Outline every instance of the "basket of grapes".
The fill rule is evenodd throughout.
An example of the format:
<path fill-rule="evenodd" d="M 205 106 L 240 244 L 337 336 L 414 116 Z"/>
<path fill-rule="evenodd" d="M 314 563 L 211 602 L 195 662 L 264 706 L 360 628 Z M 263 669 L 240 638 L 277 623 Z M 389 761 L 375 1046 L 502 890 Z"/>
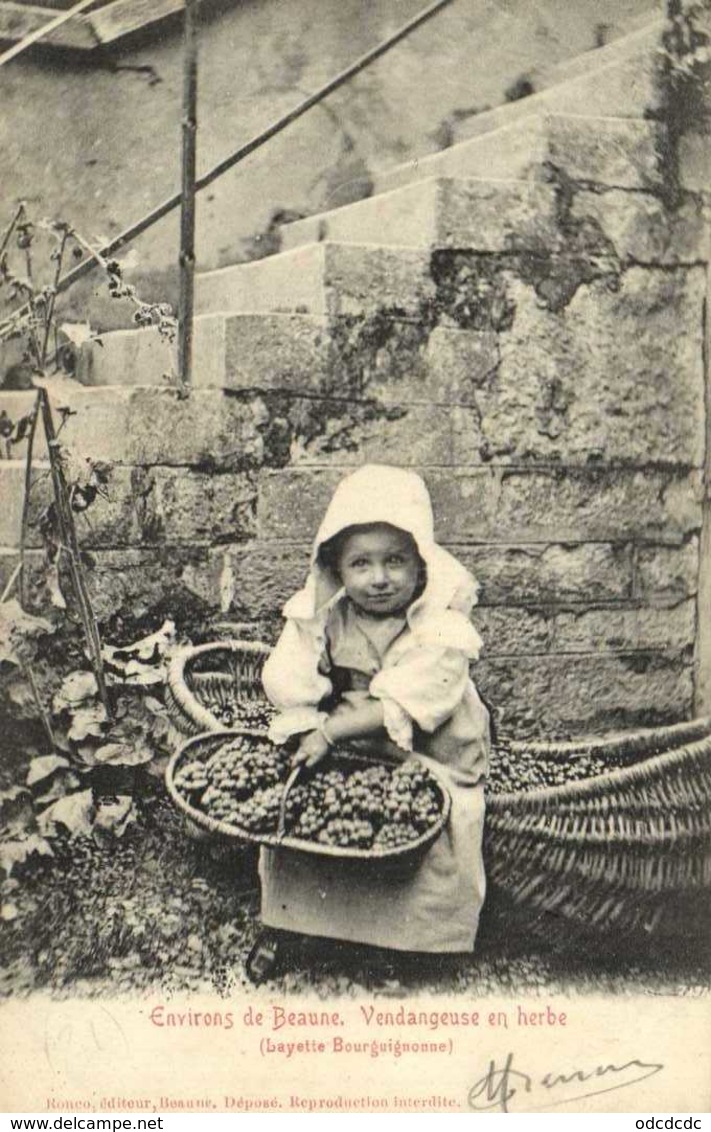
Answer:
<path fill-rule="evenodd" d="M 488 878 L 492 892 L 498 891 L 549 930 L 552 923 L 594 932 L 643 930 L 646 934 L 678 931 L 679 917 L 708 904 L 711 891 L 711 719 L 705 718 L 670 726 L 586 741 L 558 743 L 513 742 L 499 745 L 493 755 L 488 789 L 485 846 Z"/>
<path fill-rule="evenodd" d="M 224 640 L 185 648 L 175 655 L 168 669 L 165 699 L 169 714 L 177 730 L 186 736 L 230 728 L 241 727 L 266 734 L 273 711 L 261 688 L 261 670 L 270 650 L 269 646 L 260 642 L 237 640 Z"/>
<path fill-rule="evenodd" d="M 190 821 L 209 831 L 274 847 L 283 847 L 307 853 L 363 861 L 388 859 L 415 861 L 439 835 L 447 822 L 451 803 L 447 789 L 437 774 L 414 756 L 403 763 L 387 763 L 348 747 L 336 748 L 311 772 L 291 770 L 292 750 L 274 746 L 262 735 L 246 729 L 199 735 L 190 740 L 172 757 L 166 772 L 167 790 L 176 805 Z"/>

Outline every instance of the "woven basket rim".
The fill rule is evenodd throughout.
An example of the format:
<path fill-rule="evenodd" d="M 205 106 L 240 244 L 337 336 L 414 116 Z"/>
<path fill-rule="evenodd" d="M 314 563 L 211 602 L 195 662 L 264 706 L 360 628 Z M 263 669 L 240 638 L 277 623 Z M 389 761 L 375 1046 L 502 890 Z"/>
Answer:
<path fill-rule="evenodd" d="M 673 768 L 686 762 L 691 758 L 711 755 L 711 733 L 693 742 L 646 758 L 630 766 L 612 769 L 601 774 L 555 786 L 537 788 L 527 791 L 513 791 L 497 793 L 487 792 L 487 806 L 494 810 L 515 806 L 519 809 L 538 806 L 542 803 L 578 799 L 587 795 L 593 796 L 606 793 L 617 787 L 622 787 L 636 783 L 653 773 Z"/>
<path fill-rule="evenodd" d="M 223 730 L 222 726 L 209 710 L 203 706 L 190 689 L 185 678 L 186 666 L 197 657 L 220 651 L 237 655 L 242 654 L 267 657 L 271 651 L 271 646 L 263 642 L 233 639 L 186 646 L 178 651 L 169 664 L 166 679 L 167 690 L 180 710 L 195 724 L 200 726 L 205 732 Z"/>
<path fill-rule="evenodd" d="M 677 746 L 685 745 L 689 740 L 696 741 L 711 733 L 711 716 L 701 716 L 694 719 L 662 727 L 640 728 L 626 732 L 613 732 L 603 736 L 560 741 L 527 740 L 511 739 L 502 744 L 513 753 L 561 758 L 576 754 L 638 750 L 642 755 L 660 739 L 673 743 L 676 738 L 680 740 Z"/>
<path fill-rule="evenodd" d="M 438 820 L 416 840 L 404 846 L 363 850 L 353 847 L 330 846 L 286 836 L 280 838 L 275 835 L 254 833 L 213 818 L 189 805 L 175 787 L 174 776 L 181 762 L 191 753 L 193 748 L 202 746 L 206 743 L 225 743 L 232 737 L 247 735 L 264 741 L 264 735 L 250 728 L 238 728 L 203 732 L 187 740 L 172 756 L 165 771 L 166 786 L 171 799 L 185 815 L 207 830 L 242 841 L 246 841 L 274 848 L 295 850 L 316 856 L 342 860 L 353 860 L 362 862 L 403 861 L 416 857 L 433 844 L 448 823 L 451 807 L 451 796 L 441 776 L 428 765 L 427 772 L 434 779 L 441 794 L 442 806 Z M 364 753 L 354 752 L 351 760 L 369 765 L 382 764 L 382 760 Z"/>

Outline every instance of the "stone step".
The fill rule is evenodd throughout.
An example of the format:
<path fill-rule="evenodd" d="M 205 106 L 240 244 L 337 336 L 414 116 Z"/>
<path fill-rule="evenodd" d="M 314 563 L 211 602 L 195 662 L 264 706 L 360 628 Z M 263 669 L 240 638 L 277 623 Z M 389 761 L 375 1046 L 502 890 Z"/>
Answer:
<path fill-rule="evenodd" d="M 659 104 L 660 92 L 657 77 L 659 58 L 658 50 L 664 21 L 647 17 L 643 25 L 633 32 L 602 47 L 557 64 L 540 77 L 536 76 L 537 93 L 463 119 L 453 126 L 454 144 L 510 125 L 534 113 L 556 113 L 625 118 L 642 118 Z"/>
<path fill-rule="evenodd" d="M 261 312 L 286 312 L 341 315 L 358 314 L 364 309 L 378 306 L 395 307 L 414 313 L 423 299 L 434 292 L 428 275 L 429 254 L 425 249 L 391 248 L 375 245 L 348 245 L 324 242 L 307 245 L 261 260 L 230 266 L 199 275 L 196 279 L 195 301 L 197 314 L 220 312 L 252 313 Z"/>
<path fill-rule="evenodd" d="M 283 227 L 282 246 L 287 251 L 307 243 L 328 240 L 340 243 L 380 243 L 388 246 L 462 248 L 491 253 L 546 247 L 560 251 L 565 223 L 593 225 L 610 245 L 621 261 L 656 264 L 693 263 L 708 258 L 710 226 L 702 200 L 691 197 L 673 211 L 666 209 L 658 195 L 641 190 L 609 189 L 601 193 L 596 186 L 580 188 L 568 186 L 564 198 L 554 185 L 513 180 L 437 177 L 417 182 Z"/>
<path fill-rule="evenodd" d="M 484 252 L 510 251 L 513 240 L 527 234 L 529 238 L 554 239 L 556 224 L 556 194 L 553 186 L 514 180 L 432 178 L 284 226 L 282 230 L 282 250 L 289 250 L 305 244 L 326 240 L 347 243 L 381 243 L 393 246 L 467 247 Z"/>
<path fill-rule="evenodd" d="M 121 465 L 205 466 L 218 464 L 221 469 L 230 470 L 261 463 L 263 446 L 260 428 L 265 422 L 265 409 L 247 399 L 238 400 L 220 388 L 195 388 L 189 399 L 181 399 L 175 389 L 140 386 L 107 385 L 87 388 L 70 381 L 62 381 L 57 389 L 49 391 L 57 428 L 65 417 L 59 436 L 60 443 L 71 455 L 75 472 L 87 461 L 103 461 Z M 0 392 L 0 410 L 11 424 L 17 422 L 31 410 L 34 398 L 33 392 Z M 26 454 L 28 442 L 24 441 L 9 448 L 11 459 L 0 461 L 0 468 L 21 463 Z M 48 458 L 43 429 L 38 427 L 32 454 L 40 461 Z"/>
<path fill-rule="evenodd" d="M 433 176 L 476 177 L 492 179 L 541 179 L 547 176 L 545 165 L 553 165 L 573 180 L 615 188 L 658 189 L 661 183 L 659 156 L 660 125 L 641 119 L 561 114 L 538 114 L 532 113 L 504 126 L 402 166 L 382 170 L 374 175 L 374 192 L 378 193 Z"/>

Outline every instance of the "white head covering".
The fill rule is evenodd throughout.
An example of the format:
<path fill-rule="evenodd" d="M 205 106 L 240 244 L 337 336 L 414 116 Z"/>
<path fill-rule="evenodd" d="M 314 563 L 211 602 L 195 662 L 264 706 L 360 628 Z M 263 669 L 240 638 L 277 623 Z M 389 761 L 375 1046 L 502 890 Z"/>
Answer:
<path fill-rule="evenodd" d="M 343 593 L 340 581 L 319 561 L 319 551 L 322 545 L 349 527 L 378 523 L 387 523 L 409 533 L 413 538 L 427 571 L 426 588 L 406 612 L 410 627 L 429 642 L 460 648 L 471 656 L 477 656 L 482 641 L 465 616 L 476 602 L 478 586 L 475 580 L 462 564 L 435 542 L 433 513 L 428 491 L 420 476 L 411 471 L 385 465 L 365 465 L 341 481 L 337 486 L 314 541 L 309 575 L 304 587 L 287 602 L 283 611 L 286 617 L 303 621 L 322 620 L 332 601 Z"/>

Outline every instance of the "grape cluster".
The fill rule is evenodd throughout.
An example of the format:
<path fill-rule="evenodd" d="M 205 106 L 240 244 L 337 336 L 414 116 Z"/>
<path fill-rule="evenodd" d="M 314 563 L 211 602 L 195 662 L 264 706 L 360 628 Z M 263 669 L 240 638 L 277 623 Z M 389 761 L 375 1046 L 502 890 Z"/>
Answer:
<path fill-rule="evenodd" d="M 353 756 L 346 748 L 333 751 L 333 760 L 290 788 L 284 803 L 285 827 L 289 837 L 339 847 L 391 849 L 412 843 L 437 822 L 441 811 L 441 795 L 427 769 L 414 759 L 394 769 L 382 765 L 354 766 Z M 214 818 L 253 833 L 276 833 L 285 784 L 290 771 L 290 754 L 257 737 L 246 735 L 229 738 L 209 758 L 189 762 L 175 773 L 175 786 L 190 803 Z"/>
<path fill-rule="evenodd" d="M 277 831 L 280 808 L 283 796 L 283 784 L 278 784 L 257 791 L 249 798 L 238 805 L 233 818 L 234 823 L 254 833 L 272 833 Z"/>
<path fill-rule="evenodd" d="M 259 732 L 266 733 L 276 710 L 266 701 L 255 700 L 247 702 L 221 698 L 214 698 L 204 702 L 204 706 L 225 728 L 243 728 Z"/>
<path fill-rule="evenodd" d="M 361 848 L 369 848 L 373 843 L 375 832 L 372 824 L 368 821 L 360 819 L 343 818 L 330 820 L 318 834 L 318 841 L 323 844 L 334 846 L 345 846 Z"/>
<path fill-rule="evenodd" d="M 545 758 L 540 755 L 513 753 L 509 748 L 502 746 L 493 751 L 487 787 L 491 794 L 527 792 L 538 788 L 561 786 L 573 781 L 590 778 L 605 773 L 614 768 L 600 753 L 590 752 L 564 759 Z"/>
<path fill-rule="evenodd" d="M 208 780 L 205 765 L 198 760 L 196 761 L 187 763 L 179 769 L 175 776 L 175 786 L 181 793 L 188 795 L 204 791 L 208 784 Z"/>
<path fill-rule="evenodd" d="M 403 847 L 416 840 L 419 835 L 417 830 L 410 823 L 396 823 L 383 825 L 374 838 L 373 847 L 383 850 L 389 850 Z"/>

